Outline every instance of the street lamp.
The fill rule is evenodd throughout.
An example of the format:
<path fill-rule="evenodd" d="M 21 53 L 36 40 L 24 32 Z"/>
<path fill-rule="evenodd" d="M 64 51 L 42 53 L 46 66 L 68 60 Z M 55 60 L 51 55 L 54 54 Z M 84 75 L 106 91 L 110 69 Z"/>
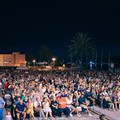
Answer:
<path fill-rule="evenodd" d="M 89 64 L 90 64 L 90 70 L 92 70 L 92 68 L 93 62 L 91 60 Z"/>
<path fill-rule="evenodd" d="M 52 58 L 53 64 L 54 68 L 55 67 L 55 63 L 56 59 L 55 57 Z"/>
<path fill-rule="evenodd" d="M 65 64 L 63 64 L 64 69 L 65 68 Z"/>
<path fill-rule="evenodd" d="M 35 67 L 36 60 L 33 60 L 33 64 Z"/>
<path fill-rule="evenodd" d="M 25 67 L 27 65 L 27 61 L 25 61 Z"/>
<path fill-rule="evenodd" d="M 52 61 L 55 62 L 56 60 L 56 58 L 52 58 Z"/>

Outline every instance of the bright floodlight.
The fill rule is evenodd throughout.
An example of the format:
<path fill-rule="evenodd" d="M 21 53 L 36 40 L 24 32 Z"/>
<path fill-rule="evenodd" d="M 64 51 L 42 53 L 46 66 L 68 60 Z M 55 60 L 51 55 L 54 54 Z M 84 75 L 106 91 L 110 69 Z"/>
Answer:
<path fill-rule="evenodd" d="M 65 67 L 65 64 L 63 64 L 63 67 Z"/>
<path fill-rule="evenodd" d="M 56 58 L 52 58 L 52 61 L 56 61 Z"/>
<path fill-rule="evenodd" d="M 92 60 L 91 62 L 90 60 L 90 64 L 93 64 Z"/>
<path fill-rule="evenodd" d="M 33 60 L 33 63 L 37 62 L 35 61 L 37 60 Z"/>

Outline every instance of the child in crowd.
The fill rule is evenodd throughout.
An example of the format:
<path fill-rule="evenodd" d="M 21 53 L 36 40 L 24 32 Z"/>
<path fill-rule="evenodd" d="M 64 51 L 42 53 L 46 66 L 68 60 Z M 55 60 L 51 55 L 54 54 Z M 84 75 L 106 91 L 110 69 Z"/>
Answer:
<path fill-rule="evenodd" d="M 5 117 L 5 120 L 12 120 L 12 117 L 10 111 L 7 111 L 7 113 Z"/>

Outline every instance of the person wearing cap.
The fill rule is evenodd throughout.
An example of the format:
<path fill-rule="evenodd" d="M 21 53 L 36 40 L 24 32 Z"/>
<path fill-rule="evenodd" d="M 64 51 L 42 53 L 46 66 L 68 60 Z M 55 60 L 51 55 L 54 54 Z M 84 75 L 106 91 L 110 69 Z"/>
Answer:
<path fill-rule="evenodd" d="M 58 105 L 59 113 L 60 117 L 62 117 L 62 113 L 63 111 L 66 115 L 66 117 L 69 117 L 70 115 L 70 110 L 67 106 L 67 101 L 65 96 L 63 95 L 62 94 L 58 100 Z"/>

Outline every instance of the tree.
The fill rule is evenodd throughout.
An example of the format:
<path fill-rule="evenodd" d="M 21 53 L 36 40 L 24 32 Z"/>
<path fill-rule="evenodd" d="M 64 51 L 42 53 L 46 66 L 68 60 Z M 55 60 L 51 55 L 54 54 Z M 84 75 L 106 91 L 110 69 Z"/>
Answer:
<path fill-rule="evenodd" d="M 83 58 L 85 57 L 86 59 L 86 63 L 87 61 L 88 55 L 94 55 L 95 49 L 95 45 L 92 43 L 91 43 L 90 39 L 91 41 L 91 37 L 87 37 L 89 36 L 85 33 L 82 33 L 78 32 L 73 38 L 71 41 L 71 44 L 69 46 L 69 55 L 71 58 L 76 57 L 76 58 L 80 58 L 81 62 L 83 62 Z"/>
<path fill-rule="evenodd" d="M 35 56 L 31 55 L 33 54 L 28 54 L 26 57 L 28 62 L 32 62 L 33 59 L 35 59 Z"/>
<path fill-rule="evenodd" d="M 40 59 L 45 61 L 50 59 L 52 56 L 52 54 L 49 49 L 48 46 L 44 46 L 46 45 L 42 46 L 41 47 L 39 53 Z"/>

